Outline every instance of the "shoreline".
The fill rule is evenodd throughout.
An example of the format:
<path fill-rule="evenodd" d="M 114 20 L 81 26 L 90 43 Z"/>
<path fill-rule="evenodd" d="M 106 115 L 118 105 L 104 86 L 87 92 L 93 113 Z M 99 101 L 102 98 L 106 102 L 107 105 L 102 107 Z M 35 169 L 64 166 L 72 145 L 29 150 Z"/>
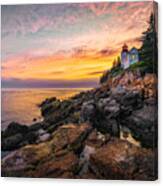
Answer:
<path fill-rule="evenodd" d="M 54 96 L 58 97 L 58 99 L 67 99 L 72 96 L 70 95 L 76 94 L 80 91 L 89 90 L 81 88 L 77 89 L 58 89 L 52 88 L 54 89 L 17 89 L 3 90 L 2 95 L 2 108 L 3 106 L 2 113 L 2 117 L 3 121 L 2 122 L 2 127 L 4 131 L 10 123 L 14 121 L 15 122 L 29 126 L 30 125 L 34 124 L 35 121 L 40 123 L 41 112 L 40 114 L 40 109 L 38 106 L 41 102 L 47 98 Z M 35 97 L 35 99 L 30 99 L 30 97 Z M 31 114 L 30 112 L 31 108 L 32 110 Z"/>
<path fill-rule="evenodd" d="M 15 90 L 19 91 L 28 90 L 71 90 L 69 89 L 78 90 L 86 90 L 86 89 L 90 90 L 95 88 L 99 88 L 97 87 L 65 87 L 61 88 L 51 87 L 47 87 L 33 88 L 28 87 L 30 88 L 27 87 L 23 88 L 19 87 L 19 88 L 12 87 L 14 88 L 6 88 L 2 87 L 1 90 L 4 91 L 10 91 L 11 89 L 11 91 Z"/>
<path fill-rule="evenodd" d="M 18 174 L 18 176 L 35 177 L 45 177 L 84 178 L 109 179 L 114 179 L 114 175 L 116 175 L 115 179 L 119 178 L 128 179 L 143 179 L 152 180 L 156 179 L 157 172 L 157 168 L 153 169 L 155 160 L 157 161 L 157 137 L 155 133 L 157 130 L 157 115 L 152 115 L 157 113 L 157 94 L 155 88 L 157 81 L 155 74 L 148 74 L 142 75 L 138 72 L 125 71 L 124 73 L 111 79 L 106 83 L 97 88 L 78 93 L 70 98 L 63 100 L 52 97 L 45 100 L 39 105 L 44 120 L 27 127 L 14 122 L 10 124 L 6 130 L 2 132 L 2 150 L 9 151 L 13 150 L 2 159 L 2 175 L 5 176 Z M 119 153 L 124 159 L 126 166 L 134 167 L 141 171 L 136 175 L 133 171 L 131 177 L 123 171 L 123 167 L 120 163 L 122 159 L 115 159 Z M 34 170 L 23 169 L 23 173 L 19 173 L 20 169 L 15 166 L 15 160 L 18 156 L 24 163 L 20 166 L 34 166 Z M 119 172 L 115 172 L 113 176 L 105 172 L 110 167 L 100 168 L 114 162 L 118 163 L 111 168 L 113 172 L 119 167 Z M 54 170 L 59 169 L 62 173 L 53 172 L 51 176 L 47 174 L 54 166 Z M 45 164 L 35 165 L 35 158 L 41 163 L 44 158 Z M 47 170 L 47 173 L 40 170 L 40 166 Z M 132 160 L 137 158 L 141 165 Z M 17 174 L 13 169 L 17 169 Z M 31 156 L 34 152 L 35 156 Z M 141 173 L 142 169 L 145 173 Z M 12 164 L 7 164 L 12 161 Z M 25 164 L 26 161 L 30 163 Z M 74 168 L 71 167 L 72 163 Z M 31 157 L 31 160 L 27 157 Z"/>

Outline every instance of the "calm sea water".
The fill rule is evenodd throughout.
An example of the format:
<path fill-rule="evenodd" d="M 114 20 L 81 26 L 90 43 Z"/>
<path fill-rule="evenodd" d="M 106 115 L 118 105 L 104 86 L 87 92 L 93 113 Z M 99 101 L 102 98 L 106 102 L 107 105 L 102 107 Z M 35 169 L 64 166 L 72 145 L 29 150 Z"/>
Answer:
<path fill-rule="evenodd" d="M 33 118 L 36 118 L 38 122 L 42 119 L 41 116 L 40 110 L 37 105 L 47 98 L 54 97 L 56 97 L 62 100 L 70 97 L 82 91 L 87 90 L 85 89 L 2 89 L 1 98 L 2 96 L 2 109 L 1 116 L 2 124 L 1 126 L 2 130 L 6 128 L 10 122 L 15 121 L 23 124 L 30 125 L 33 123 Z"/>

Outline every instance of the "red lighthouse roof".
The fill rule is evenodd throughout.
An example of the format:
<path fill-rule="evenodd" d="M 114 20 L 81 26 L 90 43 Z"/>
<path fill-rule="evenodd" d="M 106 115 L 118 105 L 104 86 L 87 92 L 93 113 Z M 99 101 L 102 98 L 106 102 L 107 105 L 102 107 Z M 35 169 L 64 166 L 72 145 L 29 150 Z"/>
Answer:
<path fill-rule="evenodd" d="M 128 51 L 128 47 L 125 43 L 122 48 L 123 51 Z"/>

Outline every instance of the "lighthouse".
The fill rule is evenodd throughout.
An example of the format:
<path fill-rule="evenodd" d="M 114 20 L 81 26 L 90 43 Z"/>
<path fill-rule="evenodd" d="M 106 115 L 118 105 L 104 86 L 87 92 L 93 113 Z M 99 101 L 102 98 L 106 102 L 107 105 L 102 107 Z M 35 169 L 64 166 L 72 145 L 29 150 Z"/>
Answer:
<path fill-rule="evenodd" d="M 123 69 L 125 69 L 129 67 L 130 65 L 130 56 L 128 51 L 128 47 L 125 43 L 122 48 L 121 55 L 121 65 Z"/>

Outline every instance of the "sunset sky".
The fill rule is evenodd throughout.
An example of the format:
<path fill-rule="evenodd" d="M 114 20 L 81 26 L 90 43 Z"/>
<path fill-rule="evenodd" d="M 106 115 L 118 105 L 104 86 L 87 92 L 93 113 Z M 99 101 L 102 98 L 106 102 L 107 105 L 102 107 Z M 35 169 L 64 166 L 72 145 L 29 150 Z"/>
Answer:
<path fill-rule="evenodd" d="M 91 87 L 96 86 L 103 71 L 108 69 L 112 66 L 112 62 L 120 53 L 122 45 L 126 42 L 130 49 L 133 45 L 138 48 L 142 45 L 139 40 L 142 32 L 146 30 L 148 26 L 148 22 L 152 9 L 152 1 L 150 2 L 143 2 L 99 3 L 70 4 L 44 5 L 3 5 L 1 9 L 2 19 L 1 23 L 2 29 L 1 33 L 2 41 L 2 86 L 7 87 Z"/>

